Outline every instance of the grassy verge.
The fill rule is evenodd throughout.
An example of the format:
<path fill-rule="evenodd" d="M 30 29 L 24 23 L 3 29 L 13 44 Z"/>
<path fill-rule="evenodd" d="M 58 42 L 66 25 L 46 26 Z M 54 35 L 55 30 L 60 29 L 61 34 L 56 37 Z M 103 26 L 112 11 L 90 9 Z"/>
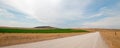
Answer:
<path fill-rule="evenodd" d="M 33 30 L 35 29 L 31 30 L 33 29 L 25 29 L 13 28 L 0 28 L 0 33 L 69 33 L 82 32 L 89 32 L 85 30 L 79 30 L 67 29 L 45 29 L 47 30 L 43 29 L 45 30 L 37 29 Z"/>

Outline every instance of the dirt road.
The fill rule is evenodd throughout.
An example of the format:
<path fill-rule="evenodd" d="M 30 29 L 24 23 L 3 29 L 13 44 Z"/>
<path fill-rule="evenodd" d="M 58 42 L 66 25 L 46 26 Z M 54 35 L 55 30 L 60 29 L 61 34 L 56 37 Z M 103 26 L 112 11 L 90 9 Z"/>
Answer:
<path fill-rule="evenodd" d="M 0 48 L 108 48 L 107 44 L 106 44 L 99 33 L 100 32 L 95 32 L 97 33 L 90 33 L 88 34 L 75 36 L 63 38 L 51 40 L 39 42 L 29 43 L 25 44 L 15 45 L 3 47 Z"/>

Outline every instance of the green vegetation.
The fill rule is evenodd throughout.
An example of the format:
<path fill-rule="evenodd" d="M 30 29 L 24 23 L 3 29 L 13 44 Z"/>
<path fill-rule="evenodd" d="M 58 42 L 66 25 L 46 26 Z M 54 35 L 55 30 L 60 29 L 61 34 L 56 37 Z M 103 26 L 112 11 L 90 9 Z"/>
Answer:
<path fill-rule="evenodd" d="M 89 32 L 85 30 L 79 30 L 67 29 L 27 29 L 15 28 L 0 28 L 0 33 L 68 33 L 81 32 Z"/>

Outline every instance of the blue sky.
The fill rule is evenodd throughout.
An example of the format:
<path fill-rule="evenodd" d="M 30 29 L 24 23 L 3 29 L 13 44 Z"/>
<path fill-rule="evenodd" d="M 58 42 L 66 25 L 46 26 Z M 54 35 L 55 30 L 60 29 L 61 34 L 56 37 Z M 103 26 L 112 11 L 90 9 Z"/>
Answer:
<path fill-rule="evenodd" d="M 116 21 L 116 20 L 120 20 L 119 17 L 120 19 L 120 9 L 119 11 L 120 5 L 120 0 L 0 0 L 0 26 L 4 26 L 19 27 L 27 27 L 44 26 L 52 26 L 64 28 L 111 28 L 120 29 L 120 21 Z"/>

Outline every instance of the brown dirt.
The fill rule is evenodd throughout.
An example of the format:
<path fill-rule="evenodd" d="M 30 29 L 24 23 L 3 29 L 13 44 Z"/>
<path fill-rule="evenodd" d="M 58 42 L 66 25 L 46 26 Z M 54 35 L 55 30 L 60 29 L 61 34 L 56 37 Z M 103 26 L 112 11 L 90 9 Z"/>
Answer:
<path fill-rule="evenodd" d="M 103 38 L 109 46 L 111 48 L 120 48 L 120 29 L 85 29 L 91 31 L 92 32 L 96 31 L 100 31 L 101 34 Z"/>
<path fill-rule="evenodd" d="M 57 38 L 61 38 L 75 35 L 86 34 L 83 32 L 81 33 L 45 33 L 47 34 L 39 33 L 40 34 L 34 33 L 0 33 L 0 47 L 3 46 L 8 46 L 18 44 L 27 43 L 41 41 L 48 40 Z"/>
<path fill-rule="evenodd" d="M 120 48 L 120 29 L 119 31 L 113 30 L 109 30 L 111 31 L 102 31 L 101 33 L 104 38 L 108 44 L 109 44 L 110 48 Z"/>

